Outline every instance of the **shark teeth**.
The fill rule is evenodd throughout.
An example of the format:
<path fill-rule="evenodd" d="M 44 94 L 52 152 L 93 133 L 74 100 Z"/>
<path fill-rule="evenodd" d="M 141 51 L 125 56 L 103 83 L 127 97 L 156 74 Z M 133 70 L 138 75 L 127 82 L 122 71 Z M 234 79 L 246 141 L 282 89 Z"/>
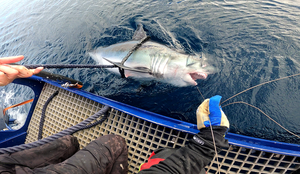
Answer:
<path fill-rule="evenodd" d="M 203 72 L 195 72 L 193 73 L 188 73 L 185 79 L 185 82 L 192 85 L 197 85 L 197 82 L 194 80 L 201 79 L 206 79 L 208 75 L 207 73 Z"/>
<path fill-rule="evenodd" d="M 206 79 L 208 75 L 207 73 L 201 72 L 196 72 L 194 73 L 189 73 L 191 77 L 193 80 L 202 79 Z"/>

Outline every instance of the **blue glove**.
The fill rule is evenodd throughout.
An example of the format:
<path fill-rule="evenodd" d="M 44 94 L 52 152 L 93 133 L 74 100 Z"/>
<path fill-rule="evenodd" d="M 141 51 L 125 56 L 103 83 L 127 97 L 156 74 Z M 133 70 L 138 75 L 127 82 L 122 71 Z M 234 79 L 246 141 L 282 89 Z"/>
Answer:
<path fill-rule="evenodd" d="M 198 108 L 196 112 L 197 120 L 197 127 L 200 131 L 201 128 L 213 126 L 224 126 L 228 128 L 229 128 L 229 122 L 226 115 L 224 113 L 219 105 L 220 101 L 222 97 L 218 95 L 217 95 L 215 96 L 214 96 L 209 99 L 207 99 L 203 102 L 201 104 Z"/>

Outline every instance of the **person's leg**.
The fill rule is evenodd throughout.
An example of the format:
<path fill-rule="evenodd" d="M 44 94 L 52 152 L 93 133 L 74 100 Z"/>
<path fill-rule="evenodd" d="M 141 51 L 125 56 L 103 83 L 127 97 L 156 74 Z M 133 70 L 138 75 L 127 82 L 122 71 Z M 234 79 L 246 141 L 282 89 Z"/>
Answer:
<path fill-rule="evenodd" d="M 9 154 L 4 154 L 0 155 L 0 173 L 4 171 L 14 173 L 18 170 L 22 170 L 22 168 L 32 168 L 42 167 L 46 166 L 50 164 L 56 164 L 62 162 L 70 157 L 79 150 L 79 144 L 76 137 L 69 135 L 60 138 L 56 140 L 38 147 Z"/>
<path fill-rule="evenodd" d="M 120 136 L 114 135 L 106 135 L 99 138 L 93 141 L 83 149 L 79 151 L 70 158 L 61 163 L 47 166 L 42 168 L 37 168 L 32 171 L 35 173 L 51 173 L 78 174 L 82 173 L 86 174 L 99 173 L 105 174 L 112 173 L 116 174 L 121 173 L 128 173 L 128 155 L 127 146 L 124 138 Z"/>

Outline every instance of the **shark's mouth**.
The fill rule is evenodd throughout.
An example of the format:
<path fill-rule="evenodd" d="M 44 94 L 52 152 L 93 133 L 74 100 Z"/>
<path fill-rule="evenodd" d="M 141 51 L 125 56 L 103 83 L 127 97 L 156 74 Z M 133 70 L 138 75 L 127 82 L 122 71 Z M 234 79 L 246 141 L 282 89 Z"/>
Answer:
<path fill-rule="evenodd" d="M 195 85 L 197 85 L 197 82 L 194 80 L 201 79 L 206 79 L 208 75 L 207 73 L 201 72 L 195 72 L 191 73 L 188 73 L 188 75 L 185 81 L 190 84 Z"/>
<path fill-rule="evenodd" d="M 193 73 L 189 73 L 191 77 L 193 80 L 202 79 L 206 79 L 208 75 L 207 73 L 202 72 L 198 73 L 200 72 L 195 72 Z"/>

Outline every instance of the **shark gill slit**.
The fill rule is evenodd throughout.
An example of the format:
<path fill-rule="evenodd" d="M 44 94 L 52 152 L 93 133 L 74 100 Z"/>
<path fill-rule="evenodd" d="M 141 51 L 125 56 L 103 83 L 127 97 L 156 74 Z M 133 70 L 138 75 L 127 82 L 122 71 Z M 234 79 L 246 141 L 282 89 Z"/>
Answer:
<path fill-rule="evenodd" d="M 160 57 L 160 55 L 158 54 L 154 54 L 156 55 L 153 55 L 151 62 L 150 69 L 153 76 L 158 78 L 162 78 L 163 74 L 159 72 L 160 60 L 161 62 Z"/>
<path fill-rule="evenodd" d="M 158 60 L 155 71 L 156 71 L 156 74 L 162 74 L 160 71 L 160 69 L 161 63 L 164 57 L 161 55 L 159 58 L 158 56 Z"/>

